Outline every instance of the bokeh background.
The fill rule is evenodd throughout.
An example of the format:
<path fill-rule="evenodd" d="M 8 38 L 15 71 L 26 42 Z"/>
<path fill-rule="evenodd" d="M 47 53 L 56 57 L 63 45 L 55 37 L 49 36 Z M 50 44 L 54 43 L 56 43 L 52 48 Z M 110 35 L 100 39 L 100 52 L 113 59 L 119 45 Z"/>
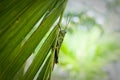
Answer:
<path fill-rule="evenodd" d="M 120 14 L 120 0 L 68 0 L 67 8 L 66 8 L 63 20 L 63 29 L 67 26 L 67 33 L 66 35 L 60 51 L 59 58 L 59 64 L 56 64 L 52 74 L 52 80 L 120 80 L 120 58 L 119 60 L 120 54 Z M 68 17 L 70 20 L 69 25 L 67 25 Z"/>

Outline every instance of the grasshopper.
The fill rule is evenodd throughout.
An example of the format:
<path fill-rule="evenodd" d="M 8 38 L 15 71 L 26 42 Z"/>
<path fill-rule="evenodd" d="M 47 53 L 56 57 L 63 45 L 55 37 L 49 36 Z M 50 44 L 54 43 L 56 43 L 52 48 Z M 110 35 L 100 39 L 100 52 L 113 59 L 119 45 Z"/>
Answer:
<path fill-rule="evenodd" d="M 65 29 L 62 30 L 60 24 L 58 24 L 58 25 L 60 29 L 60 30 L 58 34 L 57 43 L 56 41 L 55 51 L 54 62 L 57 63 L 58 63 L 58 57 L 61 46 L 62 43 L 66 33 L 66 29 L 67 27 L 66 25 Z M 67 26 L 69 24 L 69 20 L 68 22 Z"/>

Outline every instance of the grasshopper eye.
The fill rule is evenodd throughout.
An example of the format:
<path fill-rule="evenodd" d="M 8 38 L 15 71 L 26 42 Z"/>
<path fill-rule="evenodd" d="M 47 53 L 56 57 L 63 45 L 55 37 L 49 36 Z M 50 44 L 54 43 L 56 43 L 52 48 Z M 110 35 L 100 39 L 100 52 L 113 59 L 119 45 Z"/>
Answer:
<path fill-rule="evenodd" d="M 65 33 L 66 33 L 66 30 L 63 30 L 60 32 Z"/>
<path fill-rule="evenodd" d="M 62 30 L 60 31 L 61 35 L 65 35 L 66 34 L 66 30 Z"/>

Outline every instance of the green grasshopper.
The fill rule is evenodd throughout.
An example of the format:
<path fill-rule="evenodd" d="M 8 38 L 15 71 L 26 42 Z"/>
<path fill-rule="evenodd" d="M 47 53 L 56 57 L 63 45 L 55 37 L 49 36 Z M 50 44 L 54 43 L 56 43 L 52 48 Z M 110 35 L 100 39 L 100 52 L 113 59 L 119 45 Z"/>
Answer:
<path fill-rule="evenodd" d="M 58 63 L 58 56 L 61 46 L 62 43 L 66 33 L 66 31 L 67 25 L 66 28 L 62 30 L 60 24 L 58 24 L 58 25 L 60 29 L 59 33 L 58 34 L 57 43 L 56 41 L 55 51 L 54 62 L 57 63 Z M 69 20 L 68 22 L 67 26 L 69 24 Z"/>

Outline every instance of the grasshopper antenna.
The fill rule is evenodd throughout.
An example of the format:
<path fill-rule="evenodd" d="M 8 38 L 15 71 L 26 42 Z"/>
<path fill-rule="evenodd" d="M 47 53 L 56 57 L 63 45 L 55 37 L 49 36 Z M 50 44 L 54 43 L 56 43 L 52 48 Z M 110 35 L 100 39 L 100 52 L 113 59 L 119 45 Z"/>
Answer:
<path fill-rule="evenodd" d="M 68 25 L 69 25 L 71 18 L 72 17 L 67 17 L 65 29 L 66 30 Z"/>

